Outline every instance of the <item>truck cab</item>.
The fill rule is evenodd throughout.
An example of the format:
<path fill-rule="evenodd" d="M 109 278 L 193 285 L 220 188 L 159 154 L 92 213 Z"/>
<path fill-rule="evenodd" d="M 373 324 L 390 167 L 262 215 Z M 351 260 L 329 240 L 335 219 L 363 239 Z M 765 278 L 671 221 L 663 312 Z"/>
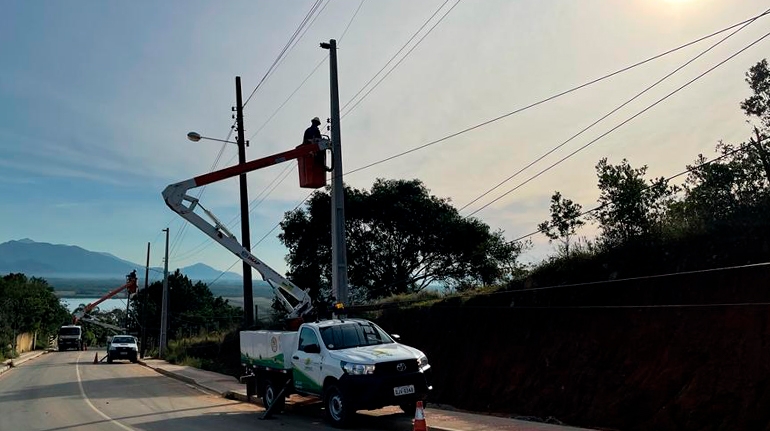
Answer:
<path fill-rule="evenodd" d="M 256 395 L 262 396 L 266 408 L 276 402 L 282 407 L 285 395 L 292 393 L 316 396 L 323 400 L 327 420 L 334 426 L 345 426 L 356 410 L 370 410 L 392 405 L 400 406 L 407 414 L 414 414 L 417 400 L 425 400 L 430 390 L 431 372 L 427 357 L 419 350 L 400 343 L 372 322 L 361 319 L 336 319 L 303 324 L 297 332 L 275 331 L 241 331 L 241 347 L 242 361 L 256 382 Z M 284 390 L 284 395 L 279 397 L 280 390 Z"/>
<path fill-rule="evenodd" d="M 58 350 L 63 351 L 72 348 L 79 350 L 83 350 L 84 348 L 82 327 L 78 325 L 68 325 L 64 326 L 61 326 L 58 334 L 57 341 Z"/>

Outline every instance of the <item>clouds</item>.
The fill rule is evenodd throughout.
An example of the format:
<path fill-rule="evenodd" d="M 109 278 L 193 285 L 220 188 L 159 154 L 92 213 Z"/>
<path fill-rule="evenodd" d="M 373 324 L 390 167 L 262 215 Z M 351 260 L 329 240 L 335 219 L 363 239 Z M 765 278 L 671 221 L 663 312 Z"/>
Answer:
<path fill-rule="evenodd" d="M 46 4 L 25 1 L 13 5 L 15 24 L 0 29 L 0 46 L 13 60 L 0 66 L 0 191 L 12 186 L 16 208 L 3 214 L 28 236 L 51 242 L 72 242 L 87 248 L 106 250 L 132 261 L 143 261 L 143 244 L 169 223 L 177 233 L 184 223 L 162 203 L 160 192 L 166 185 L 209 171 L 221 147 L 213 142 L 189 143 L 184 136 L 189 130 L 224 139 L 232 122 L 234 76 L 241 75 L 248 96 L 307 11 L 311 3 L 242 1 L 223 4 L 182 0 L 162 3 Z M 763 1 L 705 0 L 674 5 L 667 2 L 592 0 L 578 2 L 490 1 L 461 3 L 364 102 L 342 120 L 344 167 L 349 171 L 472 126 L 764 11 Z M 605 155 L 615 162 L 625 157 L 634 165 L 650 164 L 650 175 L 668 175 L 682 170 L 700 151 L 708 153 L 718 139 L 739 140 L 749 133 L 737 104 L 747 94 L 742 74 L 766 52 L 766 42 L 692 87 L 600 141 L 566 163 L 494 203 L 477 215 L 512 238 L 531 231 L 548 216 L 548 200 L 555 189 L 587 207 L 596 199 L 594 163 Z M 702 44 L 550 103 L 345 177 L 356 188 L 369 188 L 375 178 L 420 178 L 434 194 L 464 205 L 705 48 Z M 312 27 L 245 107 L 246 137 L 265 125 L 246 150 L 252 159 L 297 146 L 310 117 L 329 117 L 328 64 L 323 64 L 268 123 L 268 119 L 327 54 L 317 43 L 340 35 L 359 2 L 331 1 Z M 402 2 L 365 2 L 340 46 L 340 95 L 344 105 L 442 2 Z M 757 37 L 767 27 L 758 22 L 668 82 L 478 202 L 469 211 L 502 194 Z M 299 188 L 294 167 L 252 214 L 253 241 L 268 231 L 309 192 Z M 238 217 L 238 185 L 235 179 L 207 187 L 202 202 L 225 221 Z M 249 195 L 254 200 L 284 169 L 284 165 L 249 173 Z M 219 247 L 212 245 L 178 266 L 201 260 L 224 270 L 235 258 Z M 269 263 L 281 271 L 284 251 L 272 233 L 259 249 Z M 206 238 L 189 227 L 176 253 L 183 256 Z M 29 218 L 34 202 L 46 201 L 57 212 Z M 227 146 L 218 167 L 235 163 L 235 147 Z M 15 239 L 18 230 L 0 226 L 0 238 Z M 90 202 L 103 203 L 101 211 L 78 204 Z"/>

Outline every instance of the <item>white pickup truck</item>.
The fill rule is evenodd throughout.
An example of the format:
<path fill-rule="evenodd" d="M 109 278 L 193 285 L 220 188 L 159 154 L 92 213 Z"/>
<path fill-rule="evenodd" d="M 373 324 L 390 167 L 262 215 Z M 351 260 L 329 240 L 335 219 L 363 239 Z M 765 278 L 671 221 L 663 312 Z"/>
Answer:
<path fill-rule="evenodd" d="M 430 390 L 430 367 L 427 357 L 419 350 L 399 343 L 374 323 L 360 319 L 337 319 L 303 324 L 298 331 L 240 331 L 241 361 L 248 373 L 248 393 L 261 396 L 266 407 L 276 404 L 272 410 L 281 410 L 286 396 L 292 393 L 317 396 L 323 400 L 327 420 L 334 426 L 345 426 L 356 410 L 369 410 L 397 404 L 408 414 L 414 415 L 417 400 L 425 400 Z"/>

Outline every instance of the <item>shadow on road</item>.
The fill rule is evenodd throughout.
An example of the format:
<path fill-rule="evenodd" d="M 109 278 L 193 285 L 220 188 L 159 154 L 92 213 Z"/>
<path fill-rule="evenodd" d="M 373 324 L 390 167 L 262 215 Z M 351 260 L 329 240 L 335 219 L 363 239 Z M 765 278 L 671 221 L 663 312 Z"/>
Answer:
<path fill-rule="evenodd" d="M 203 431 L 226 429 L 251 429 L 256 430 L 279 429 L 287 431 L 302 430 L 329 430 L 334 429 L 323 421 L 323 416 L 319 405 L 314 412 L 303 407 L 301 412 L 295 410 L 290 413 L 277 415 L 272 419 L 261 421 L 262 412 L 246 413 L 206 413 L 202 415 L 177 418 L 162 419 L 157 421 L 130 425 L 134 428 L 146 431 L 170 431 L 175 430 L 194 431 L 198 430 Z M 412 431 L 411 421 L 402 414 L 397 418 L 388 416 L 370 416 L 363 414 L 357 414 L 350 428 L 360 431 Z"/>
<path fill-rule="evenodd" d="M 129 377 L 107 378 L 95 380 L 87 380 L 83 382 L 86 393 L 90 399 L 115 398 L 117 397 L 131 399 L 133 394 L 145 394 L 142 398 L 146 398 L 146 391 L 140 389 L 151 384 L 154 388 L 153 397 L 168 397 L 185 395 L 178 385 L 156 385 L 160 376 L 143 376 L 141 377 Z M 22 389 L 4 392 L 0 390 L 0 403 L 8 401 L 31 400 L 49 398 L 81 397 L 80 389 L 77 381 L 51 384 L 26 387 Z"/>
<path fill-rule="evenodd" d="M 226 403 L 224 404 L 216 404 L 208 406 L 195 407 L 191 408 L 170 410 L 143 414 L 114 417 L 113 419 L 120 422 L 125 422 L 128 420 L 161 415 L 166 414 L 181 414 L 194 412 L 200 410 L 206 410 L 229 406 L 233 403 Z M 46 429 L 45 431 L 60 431 L 92 425 L 97 425 L 111 423 L 106 419 L 101 420 L 85 422 L 78 424 Z"/>

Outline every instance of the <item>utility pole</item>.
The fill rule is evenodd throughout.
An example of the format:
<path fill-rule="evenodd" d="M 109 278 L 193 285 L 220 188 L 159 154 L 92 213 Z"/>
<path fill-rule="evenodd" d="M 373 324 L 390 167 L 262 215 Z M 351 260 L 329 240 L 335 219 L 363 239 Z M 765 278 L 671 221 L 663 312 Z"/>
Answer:
<path fill-rule="evenodd" d="M 335 299 L 338 304 L 347 305 L 348 301 L 348 284 L 345 227 L 344 202 L 343 173 L 339 103 L 337 63 L 337 51 L 336 40 L 332 39 L 327 43 L 321 43 L 321 47 L 330 51 L 330 80 L 331 114 L 332 162 L 333 169 L 332 174 L 331 198 L 332 204 L 331 225 L 332 235 L 332 288 Z"/>
<path fill-rule="evenodd" d="M 247 188 L 247 178 L 245 173 L 240 175 L 240 200 L 241 234 L 241 242 L 243 247 L 250 251 L 249 206 Z M 242 264 L 243 272 L 244 328 L 249 328 L 254 325 L 252 277 L 251 266 L 244 261 Z M 236 108 L 237 136 L 239 163 L 241 165 L 246 163 L 245 149 L 248 144 L 245 140 L 243 122 L 243 110 L 241 86 L 241 80 L 239 76 L 236 76 Z"/>
<path fill-rule="evenodd" d="M 147 252 L 145 273 L 144 282 L 144 288 L 143 290 L 145 297 L 142 303 L 142 321 L 141 336 L 140 357 L 144 358 L 146 350 L 146 325 L 147 321 L 146 308 L 146 304 L 149 299 L 147 290 L 148 286 L 149 271 L 150 257 L 150 241 L 147 244 Z"/>
<path fill-rule="evenodd" d="M 169 228 L 163 229 L 166 234 L 164 267 L 164 274 L 162 298 L 161 326 L 160 333 L 159 356 L 163 359 L 167 343 L 168 310 L 168 269 L 169 235 Z"/>

